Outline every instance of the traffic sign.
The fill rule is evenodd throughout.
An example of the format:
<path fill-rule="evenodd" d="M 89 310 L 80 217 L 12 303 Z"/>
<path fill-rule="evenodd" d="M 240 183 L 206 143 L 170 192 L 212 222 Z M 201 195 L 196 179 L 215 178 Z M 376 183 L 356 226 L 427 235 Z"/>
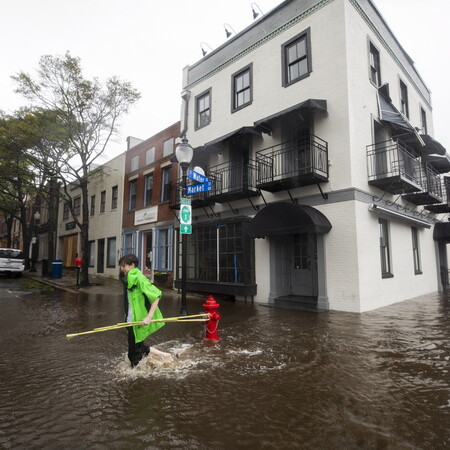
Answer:
<path fill-rule="evenodd" d="M 192 232 L 192 225 L 180 225 L 180 233 L 183 234 L 191 234 Z"/>
<path fill-rule="evenodd" d="M 187 205 L 191 205 L 191 199 L 189 198 L 181 197 L 180 199 L 180 203 L 183 204 Z"/>
<path fill-rule="evenodd" d="M 203 192 L 210 191 L 212 190 L 212 181 L 208 181 L 201 184 L 187 186 L 186 189 L 186 195 L 190 195 Z"/>
<path fill-rule="evenodd" d="M 192 210 L 190 205 L 182 205 L 180 211 L 180 224 L 183 225 L 189 225 L 191 224 L 192 214 Z"/>
<path fill-rule="evenodd" d="M 195 171 L 190 169 L 188 172 L 188 177 L 191 179 L 200 183 L 204 183 L 209 181 L 209 179 L 205 176 Z"/>

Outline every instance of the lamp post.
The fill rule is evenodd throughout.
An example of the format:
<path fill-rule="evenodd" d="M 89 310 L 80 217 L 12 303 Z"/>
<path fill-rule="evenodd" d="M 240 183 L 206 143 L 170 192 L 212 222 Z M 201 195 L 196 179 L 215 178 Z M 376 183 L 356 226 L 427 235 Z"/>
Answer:
<path fill-rule="evenodd" d="M 36 272 L 36 269 L 35 265 L 37 254 L 36 256 L 37 250 L 37 227 L 39 226 L 40 222 L 40 214 L 37 210 L 33 216 L 33 226 L 32 228 L 33 230 L 31 255 L 31 259 L 32 265 L 30 271 L 31 272 Z"/>
<path fill-rule="evenodd" d="M 177 147 L 175 153 L 182 170 L 182 178 L 181 193 L 180 197 L 186 196 L 187 176 L 187 170 L 193 156 L 193 150 L 186 137 L 183 135 L 182 142 Z M 181 305 L 180 316 L 184 316 L 187 315 L 186 295 L 187 277 L 187 238 L 186 234 L 182 234 L 182 259 L 181 263 L 182 267 L 181 294 Z"/>

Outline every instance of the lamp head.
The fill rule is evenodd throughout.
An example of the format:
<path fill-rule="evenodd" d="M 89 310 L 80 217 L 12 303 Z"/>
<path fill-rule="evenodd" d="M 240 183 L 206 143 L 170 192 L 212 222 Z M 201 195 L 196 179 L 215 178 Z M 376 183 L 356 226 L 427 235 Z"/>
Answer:
<path fill-rule="evenodd" d="M 182 168 L 185 167 L 186 169 L 189 165 L 193 157 L 193 149 L 189 143 L 186 137 L 182 137 L 182 142 L 177 145 L 175 153 L 178 161 Z"/>

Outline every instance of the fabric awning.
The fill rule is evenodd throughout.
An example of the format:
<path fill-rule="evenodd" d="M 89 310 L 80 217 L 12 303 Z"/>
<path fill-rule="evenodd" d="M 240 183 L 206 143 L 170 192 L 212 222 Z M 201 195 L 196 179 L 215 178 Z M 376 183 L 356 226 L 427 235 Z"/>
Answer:
<path fill-rule="evenodd" d="M 382 93 L 385 92 L 380 88 L 378 92 L 378 98 L 379 114 L 380 120 L 390 123 L 396 130 L 398 134 L 397 137 L 419 149 L 423 148 L 425 144 L 418 132 L 408 121 L 395 107 L 388 96 L 387 97 Z"/>
<path fill-rule="evenodd" d="M 450 171 L 450 156 L 447 152 L 443 155 L 437 154 L 424 155 L 421 157 L 422 161 L 428 163 L 439 173 L 446 173 Z"/>
<path fill-rule="evenodd" d="M 280 202 L 271 204 L 265 207 L 255 215 L 250 224 L 248 232 L 249 236 L 253 238 L 259 238 L 267 236 L 295 234 L 309 232 L 317 234 L 328 233 L 332 227 L 326 216 L 316 209 L 310 206 L 291 203 Z"/>
<path fill-rule="evenodd" d="M 232 138 L 233 137 L 252 134 L 256 135 L 261 136 L 261 132 L 255 129 L 255 127 L 251 126 L 245 126 L 241 128 L 233 131 L 215 139 L 206 143 L 204 147 L 207 147 L 216 145 L 223 142 L 228 139 Z"/>
<path fill-rule="evenodd" d="M 432 137 L 428 135 L 424 134 L 420 135 L 425 144 L 425 147 L 423 148 L 423 152 L 429 154 L 433 154 L 444 155 L 446 154 L 446 150 L 442 144 L 441 144 Z"/>
<path fill-rule="evenodd" d="M 268 128 L 269 124 L 274 120 L 283 116 L 291 113 L 301 109 L 315 109 L 327 112 L 327 104 L 326 100 L 318 99 L 309 99 L 290 107 L 285 109 L 263 119 L 254 122 L 254 127 L 259 127 Z"/>
<path fill-rule="evenodd" d="M 440 222 L 435 224 L 433 232 L 433 239 L 436 241 L 443 241 L 447 243 L 450 243 L 450 222 Z"/>

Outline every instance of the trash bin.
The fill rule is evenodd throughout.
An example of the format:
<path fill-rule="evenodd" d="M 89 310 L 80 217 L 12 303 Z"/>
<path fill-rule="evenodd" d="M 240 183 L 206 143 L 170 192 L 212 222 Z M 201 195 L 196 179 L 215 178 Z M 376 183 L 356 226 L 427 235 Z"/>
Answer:
<path fill-rule="evenodd" d="M 46 259 L 42 259 L 41 263 L 42 267 L 42 277 L 47 276 L 48 272 L 48 260 Z"/>
<path fill-rule="evenodd" d="M 51 274 L 52 278 L 61 278 L 62 276 L 62 260 L 60 259 L 56 259 L 52 261 L 52 270 Z"/>

